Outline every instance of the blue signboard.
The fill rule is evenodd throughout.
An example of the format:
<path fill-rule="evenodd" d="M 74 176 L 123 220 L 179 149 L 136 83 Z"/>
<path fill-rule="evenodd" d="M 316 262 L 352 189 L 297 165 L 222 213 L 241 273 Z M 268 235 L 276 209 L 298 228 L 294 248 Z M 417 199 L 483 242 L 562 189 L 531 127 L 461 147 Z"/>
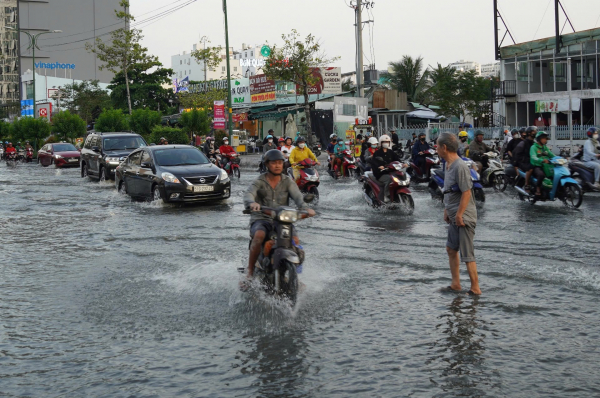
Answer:
<path fill-rule="evenodd" d="M 29 117 L 33 117 L 34 115 L 34 108 L 33 99 L 28 99 L 26 100 L 22 100 L 21 103 L 21 116 Z"/>

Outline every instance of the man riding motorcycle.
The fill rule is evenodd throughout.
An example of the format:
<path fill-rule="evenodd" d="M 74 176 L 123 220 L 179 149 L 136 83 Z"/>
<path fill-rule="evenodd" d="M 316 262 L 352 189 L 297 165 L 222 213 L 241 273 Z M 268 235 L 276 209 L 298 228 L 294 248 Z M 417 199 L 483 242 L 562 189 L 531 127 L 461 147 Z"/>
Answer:
<path fill-rule="evenodd" d="M 316 157 L 310 149 L 306 145 L 306 141 L 303 136 L 299 136 L 296 142 L 296 147 L 292 151 L 289 157 L 290 164 L 293 168 L 293 174 L 296 182 L 300 177 L 300 173 L 298 169 L 298 164 L 304 160 L 309 158 L 316 162 L 317 166 L 321 164 Z"/>
<path fill-rule="evenodd" d="M 250 232 L 252 240 L 250 249 L 247 278 L 252 278 L 256 261 L 257 261 L 265 239 L 270 236 L 273 229 L 273 220 L 267 216 L 258 212 L 263 205 L 272 208 L 287 206 L 291 197 L 299 209 L 307 210 L 309 216 L 313 217 L 316 213 L 305 204 L 303 196 L 295 182 L 282 172 L 285 158 L 279 150 L 271 150 L 264 154 L 263 160 L 268 172 L 260 175 L 253 183 L 244 195 L 244 206 L 252 210 Z M 295 230 L 293 232 L 294 240 L 299 244 Z"/>
<path fill-rule="evenodd" d="M 224 169 L 231 159 L 231 157 L 237 155 L 237 153 L 233 147 L 229 145 L 229 141 L 227 137 L 226 136 L 223 140 L 223 145 L 219 146 L 219 151 L 221 155 L 221 167 Z"/>
<path fill-rule="evenodd" d="M 468 155 L 469 144 L 467 143 L 468 139 L 468 133 L 465 131 L 461 131 L 458 135 L 459 141 L 459 145 L 457 153 L 459 157 L 467 157 Z"/>
<path fill-rule="evenodd" d="M 16 156 L 17 152 L 17 149 L 14 147 L 13 146 L 11 142 L 8 142 L 7 146 L 5 150 L 5 156 L 7 160 L 10 156 Z"/>
<path fill-rule="evenodd" d="M 337 135 L 334 133 L 330 135 L 330 141 L 327 146 L 326 151 L 328 155 L 329 170 L 330 169 L 332 169 L 333 165 L 333 161 L 335 157 L 335 153 L 334 151 L 336 144 L 337 146 Z"/>
<path fill-rule="evenodd" d="M 594 170 L 594 175 L 595 181 L 594 188 L 600 189 L 600 144 L 598 140 L 599 129 L 595 127 L 591 127 L 587 132 L 588 139 L 585 143 L 583 147 L 583 153 L 582 160 L 586 166 Z"/>
<path fill-rule="evenodd" d="M 506 154 L 507 152 L 509 162 L 514 166 L 513 161 L 514 151 L 518 144 L 524 140 L 525 134 L 521 135 L 519 131 L 520 130 L 515 129 L 511 130 L 512 138 L 508 143 L 506 147 Z"/>
<path fill-rule="evenodd" d="M 555 156 L 546 145 L 549 136 L 545 131 L 541 131 L 536 134 L 535 138 L 536 142 L 532 146 L 530 150 L 530 160 L 533 167 L 533 176 L 537 179 L 536 188 L 536 195 L 541 195 L 541 187 L 545 177 L 551 177 L 553 173 L 550 163 L 550 159 L 554 158 Z"/>
<path fill-rule="evenodd" d="M 418 141 L 414 142 L 412 146 L 412 155 L 413 161 L 418 168 L 422 171 L 425 169 L 426 161 L 426 156 L 424 152 L 431 149 L 430 145 L 426 141 L 426 133 L 420 133 L 418 137 Z M 380 142 L 381 144 L 381 137 Z"/>
<path fill-rule="evenodd" d="M 400 161 L 399 157 L 391 148 L 391 141 L 390 137 L 386 135 L 382 135 L 379 140 L 380 148 L 372 155 L 371 162 L 373 172 L 378 181 L 384 184 L 384 189 L 380 191 L 380 197 L 383 193 L 383 198 L 379 197 L 379 199 L 385 203 L 390 203 L 390 198 L 389 187 L 392 181 L 391 177 L 387 172 L 386 166 L 395 161 Z"/>
<path fill-rule="evenodd" d="M 485 153 L 493 150 L 494 149 L 483 142 L 484 134 L 481 130 L 477 130 L 475 134 L 475 139 L 469 146 L 469 158 L 476 162 L 478 168 L 478 172 L 481 173 L 488 167 L 488 159 L 484 155 Z"/>
<path fill-rule="evenodd" d="M 513 166 L 526 173 L 524 189 L 529 192 L 529 184 L 530 178 L 533 172 L 533 167 L 530 161 L 530 150 L 534 142 L 535 136 L 537 133 L 537 127 L 531 127 L 526 129 L 526 134 L 522 136 L 522 140 L 512 152 Z"/>

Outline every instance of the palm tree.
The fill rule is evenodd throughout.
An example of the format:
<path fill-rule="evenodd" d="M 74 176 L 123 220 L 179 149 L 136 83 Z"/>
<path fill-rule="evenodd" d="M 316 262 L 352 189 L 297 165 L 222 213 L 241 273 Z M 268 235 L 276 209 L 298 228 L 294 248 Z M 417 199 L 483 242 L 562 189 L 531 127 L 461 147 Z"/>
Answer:
<path fill-rule="evenodd" d="M 400 62 L 391 62 L 389 64 L 391 71 L 387 72 L 382 75 L 383 79 L 393 88 L 401 92 L 407 92 L 407 97 L 409 102 L 419 102 L 422 98 L 424 93 L 428 86 L 429 71 L 423 69 L 423 59 L 421 56 L 414 59 L 411 56 L 405 55 Z"/>

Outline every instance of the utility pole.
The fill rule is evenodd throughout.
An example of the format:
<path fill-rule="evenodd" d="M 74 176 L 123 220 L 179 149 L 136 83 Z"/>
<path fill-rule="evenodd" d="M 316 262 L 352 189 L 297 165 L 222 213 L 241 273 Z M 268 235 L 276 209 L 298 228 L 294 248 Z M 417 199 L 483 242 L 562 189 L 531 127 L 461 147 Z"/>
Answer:
<path fill-rule="evenodd" d="M 223 9 L 225 21 L 225 28 L 226 50 L 227 85 L 228 91 L 228 100 L 227 104 L 228 120 L 228 129 L 230 140 L 233 132 L 232 109 L 231 83 L 230 64 L 230 55 L 229 48 L 228 29 L 227 6 L 227 0 L 223 0 Z"/>
<path fill-rule="evenodd" d="M 207 80 L 207 69 L 206 58 L 203 62 L 204 70 L 204 82 L 208 81 Z M 208 40 L 209 39 L 205 36 L 204 36 L 199 40 L 204 43 L 202 44 L 204 45 L 203 49 L 206 50 L 206 43 Z"/>
<path fill-rule="evenodd" d="M 567 74 L 568 96 L 569 104 L 568 121 L 570 137 L 570 153 L 573 154 L 573 130 L 572 107 L 572 74 L 571 76 L 572 70 L 571 59 L 570 56 L 567 60 Z"/>
<path fill-rule="evenodd" d="M 357 97 L 363 97 L 364 92 L 363 89 L 363 53 L 362 30 L 362 0 L 357 0 L 356 13 L 356 34 L 357 56 L 357 68 L 356 72 L 357 88 Z"/>

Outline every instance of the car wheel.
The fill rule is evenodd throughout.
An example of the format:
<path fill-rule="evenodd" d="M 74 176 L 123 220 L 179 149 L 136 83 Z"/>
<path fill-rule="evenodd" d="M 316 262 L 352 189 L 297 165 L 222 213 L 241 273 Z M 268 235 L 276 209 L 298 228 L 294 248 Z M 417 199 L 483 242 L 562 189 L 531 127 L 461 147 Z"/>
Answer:
<path fill-rule="evenodd" d="M 127 193 L 127 189 L 125 181 L 121 181 L 119 184 L 118 190 L 119 194 L 124 195 L 128 194 Z"/>
<path fill-rule="evenodd" d="M 87 178 L 89 176 L 88 172 L 88 168 L 87 164 L 84 163 L 81 167 L 81 177 L 83 178 Z"/>
<path fill-rule="evenodd" d="M 101 167 L 99 173 L 99 182 L 103 183 L 104 182 L 106 181 L 106 172 L 104 167 Z"/>
<path fill-rule="evenodd" d="M 155 185 L 152 190 L 152 201 L 155 202 L 163 202 L 162 196 L 161 196 L 159 188 Z"/>

